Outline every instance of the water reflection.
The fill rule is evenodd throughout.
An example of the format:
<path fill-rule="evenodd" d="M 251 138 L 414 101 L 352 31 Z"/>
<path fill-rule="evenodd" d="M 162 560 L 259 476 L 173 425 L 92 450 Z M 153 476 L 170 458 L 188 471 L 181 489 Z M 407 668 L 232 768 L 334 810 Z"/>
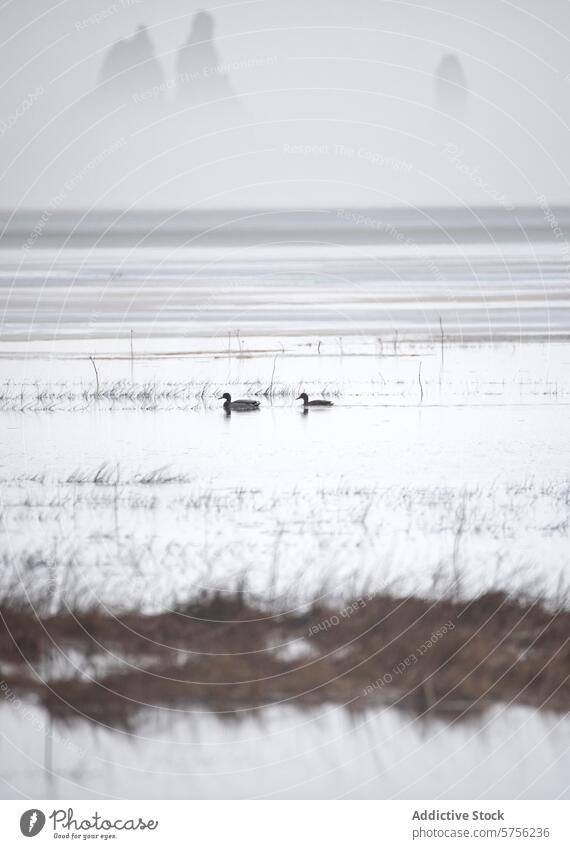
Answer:
<path fill-rule="evenodd" d="M 63 730 L 64 740 L 54 741 L 51 769 L 43 760 L 42 711 L 34 707 L 27 721 L 12 707 L 3 704 L 0 708 L 3 737 L 0 771 L 4 798 L 15 798 L 23 794 L 38 798 L 364 798 L 482 798 L 569 798 L 570 752 L 567 745 L 570 720 L 521 708 L 497 707 L 479 720 L 453 727 L 438 721 L 418 723 L 396 710 L 384 709 L 355 718 L 331 708 L 300 712 L 289 708 L 269 709 L 260 716 L 244 716 L 240 722 L 227 723 L 209 712 L 148 716 L 135 736 L 83 723 Z"/>

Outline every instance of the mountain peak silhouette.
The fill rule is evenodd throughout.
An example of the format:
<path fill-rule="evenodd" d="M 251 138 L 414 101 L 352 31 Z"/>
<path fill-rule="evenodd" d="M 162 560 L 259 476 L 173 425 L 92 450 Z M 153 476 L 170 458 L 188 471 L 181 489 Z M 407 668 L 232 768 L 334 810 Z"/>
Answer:
<path fill-rule="evenodd" d="M 99 83 L 107 93 L 121 99 L 131 98 L 138 92 L 151 89 L 156 86 L 160 86 L 163 81 L 163 76 L 159 61 L 157 60 L 154 46 L 145 25 L 139 25 L 133 37 L 118 41 L 110 47 L 103 61 L 99 76 Z"/>
<path fill-rule="evenodd" d="M 467 106 L 468 90 L 466 76 L 461 61 L 456 55 L 449 53 L 443 55 L 436 69 L 435 78 L 436 110 L 451 117 L 460 118 L 464 116 Z"/>
<path fill-rule="evenodd" d="M 215 18 L 207 11 L 199 11 L 194 15 L 188 37 L 178 52 L 176 66 L 179 95 L 186 103 L 207 104 L 217 100 L 234 97 L 235 93 L 224 70 L 214 41 L 215 31 Z"/>

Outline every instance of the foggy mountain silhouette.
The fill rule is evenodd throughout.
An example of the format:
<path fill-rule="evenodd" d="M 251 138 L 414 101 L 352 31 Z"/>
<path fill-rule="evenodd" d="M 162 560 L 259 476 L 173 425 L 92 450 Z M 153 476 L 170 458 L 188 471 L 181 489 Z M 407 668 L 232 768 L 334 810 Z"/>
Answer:
<path fill-rule="evenodd" d="M 177 53 L 175 76 L 166 80 L 153 43 L 146 26 L 141 25 L 132 37 L 118 41 L 109 48 L 102 62 L 94 95 L 102 109 L 109 109 L 119 104 L 126 105 L 131 113 L 133 104 L 138 106 L 138 115 L 130 118 L 136 123 L 145 121 L 144 115 L 152 112 L 175 113 L 176 109 L 170 95 L 175 94 L 179 107 L 201 107 L 193 117 L 193 123 L 235 119 L 244 113 L 215 44 L 215 18 L 209 13 L 201 10 L 193 16 L 188 37 Z"/>
<path fill-rule="evenodd" d="M 237 108 L 236 96 L 228 76 L 225 72 L 214 41 L 215 29 L 215 21 L 213 15 L 201 10 L 194 16 L 188 37 L 177 54 L 176 69 L 179 97 L 185 104 L 210 104 L 222 98 L 232 98 L 231 103 L 219 104 L 220 108 Z"/>
<path fill-rule="evenodd" d="M 155 51 L 153 43 L 145 26 L 139 26 L 135 34 L 131 38 L 118 41 L 108 50 L 101 67 L 99 77 L 99 88 L 107 98 L 123 101 L 131 99 L 136 95 L 163 84 L 163 73 Z"/>
<path fill-rule="evenodd" d="M 458 57 L 453 54 L 444 54 L 435 71 L 435 86 L 436 108 L 440 113 L 456 118 L 462 118 L 466 113 L 468 95 L 467 80 L 461 63 Z"/>
<path fill-rule="evenodd" d="M 163 194 L 167 197 L 176 183 L 176 202 L 184 204 L 194 193 L 193 164 L 215 155 L 223 157 L 227 150 L 227 137 L 224 133 L 213 141 L 207 133 L 236 126 L 244 130 L 243 111 L 229 79 L 227 65 L 223 66 L 214 42 L 214 19 L 209 13 L 200 12 L 189 17 L 190 31 L 188 38 L 178 51 L 176 63 L 169 76 L 165 73 L 150 30 L 142 25 L 129 37 L 116 42 L 107 49 L 97 73 L 96 83 L 77 103 L 68 119 L 81 141 L 61 164 L 61 181 L 65 173 L 79 174 L 78 183 L 83 191 L 101 192 L 101 184 L 114 192 L 132 191 L 139 203 L 149 203 L 149 197 Z M 103 182 L 97 176 L 103 173 L 105 177 Z"/>

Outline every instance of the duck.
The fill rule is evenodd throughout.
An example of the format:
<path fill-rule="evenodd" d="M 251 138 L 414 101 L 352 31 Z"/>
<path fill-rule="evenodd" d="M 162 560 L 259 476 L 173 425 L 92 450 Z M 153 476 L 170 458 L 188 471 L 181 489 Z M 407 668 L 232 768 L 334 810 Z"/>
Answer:
<path fill-rule="evenodd" d="M 232 401 L 230 394 L 226 392 L 221 396 L 224 401 L 223 407 L 226 413 L 229 414 L 233 411 L 243 412 L 252 411 L 259 409 L 260 402 L 256 400 L 252 400 L 240 399 Z"/>
<path fill-rule="evenodd" d="M 331 401 L 319 399 L 309 400 L 307 393 L 301 393 L 296 400 L 302 400 L 305 408 L 310 407 L 330 407 L 334 405 Z"/>

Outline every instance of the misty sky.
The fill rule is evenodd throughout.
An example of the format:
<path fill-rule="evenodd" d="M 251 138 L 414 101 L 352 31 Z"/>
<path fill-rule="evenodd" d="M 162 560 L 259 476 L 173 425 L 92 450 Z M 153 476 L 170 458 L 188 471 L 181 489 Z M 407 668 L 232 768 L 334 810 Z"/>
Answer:
<path fill-rule="evenodd" d="M 313 205 L 318 206 L 415 206 L 469 204 L 513 206 L 570 202 L 568 174 L 570 105 L 570 7 L 567 1 L 531 2 L 436 0 L 428 4 L 385 0 L 287 0 L 253 0 L 208 6 L 186 0 L 61 0 L 13 0 L 0 5 L 1 34 L 0 115 L 1 187 L 0 207 L 7 209 Z"/>

